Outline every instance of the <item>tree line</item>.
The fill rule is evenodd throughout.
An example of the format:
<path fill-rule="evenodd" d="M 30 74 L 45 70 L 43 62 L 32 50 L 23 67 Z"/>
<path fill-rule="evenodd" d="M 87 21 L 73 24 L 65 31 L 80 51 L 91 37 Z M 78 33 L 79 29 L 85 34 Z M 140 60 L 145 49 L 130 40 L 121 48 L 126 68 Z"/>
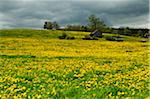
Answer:
<path fill-rule="evenodd" d="M 92 15 L 88 17 L 88 24 L 86 25 L 79 25 L 81 24 L 77 25 L 67 25 L 64 29 L 64 30 L 75 31 L 93 31 L 97 29 L 97 30 L 102 31 L 107 28 L 106 24 L 98 17 L 94 15 Z M 55 21 L 56 22 L 52 22 L 48 21 L 50 22 L 45 22 L 44 27 L 44 29 L 56 29 L 56 30 L 60 29 L 60 25 Z"/>
<path fill-rule="evenodd" d="M 122 35 L 131 36 L 139 37 L 143 37 L 148 38 L 150 36 L 149 29 L 142 29 L 138 28 L 140 29 L 136 28 L 122 27 L 120 28 L 113 28 L 111 29 L 111 33 Z"/>
<path fill-rule="evenodd" d="M 95 30 L 97 30 L 104 33 L 114 33 L 120 35 L 135 36 L 147 37 L 145 38 L 149 37 L 150 33 L 149 35 L 149 29 L 136 29 L 127 27 L 117 28 L 112 28 L 106 25 L 100 18 L 95 15 L 90 15 L 88 18 L 88 24 L 86 25 L 68 25 L 62 29 L 61 27 L 60 29 L 60 26 L 56 21 L 52 22 L 48 21 L 50 22 L 45 22 L 44 25 L 44 29 L 50 29 L 59 30 L 74 31 L 80 31 L 91 32 Z"/>

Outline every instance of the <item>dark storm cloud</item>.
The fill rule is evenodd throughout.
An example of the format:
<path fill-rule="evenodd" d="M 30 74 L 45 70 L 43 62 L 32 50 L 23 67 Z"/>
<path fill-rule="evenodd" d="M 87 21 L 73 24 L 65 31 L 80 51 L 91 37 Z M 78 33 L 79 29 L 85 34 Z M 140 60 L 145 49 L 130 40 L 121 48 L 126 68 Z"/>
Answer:
<path fill-rule="evenodd" d="M 147 27 L 148 23 L 149 5 L 149 0 L 0 0 L 0 28 L 16 28 L 21 27 L 38 28 L 42 28 L 43 26 L 44 21 L 49 21 L 47 20 L 54 21 L 58 21 L 61 25 L 70 24 L 87 24 L 87 18 L 90 14 L 94 14 L 100 17 L 104 20 L 106 24 L 116 26 L 124 26 L 143 27 Z"/>

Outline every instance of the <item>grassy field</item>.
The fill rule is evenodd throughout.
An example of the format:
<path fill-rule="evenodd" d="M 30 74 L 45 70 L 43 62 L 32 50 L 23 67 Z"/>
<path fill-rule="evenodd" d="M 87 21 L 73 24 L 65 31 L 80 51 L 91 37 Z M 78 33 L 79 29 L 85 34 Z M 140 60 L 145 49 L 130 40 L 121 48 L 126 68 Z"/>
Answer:
<path fill-rule="evenodd" d="M 50 98 L 54 99 L 59 98 L 66 98 L 89 99 L 94 98 L 103 99 L 112 98 L 116 99 L 121 98 L 137 98 L 141 99 L 150 98 L 149 94 L 150 90 L 149 83 L 150 85 L 149 79 L 150 73 L 149 60 L 148 56 L 149 52 L 149 42 L 144 43 L 140 42 L 141 38 L 132 37 L 124 36 L 125 40 L 124 42 L 120 42 L 106 41 L 105 38 L 113 34 L 104 34 L 104 37 L 98 40 L 82 40 L 83 37 L 90 33 L 84 32 L 65 32 L 71 36 L 75 36 L 77 38 L 74 40 L 59 40 L 57 36 L 62 35 L 63 31 L 39 30 L 15 29 L 13 30 L 0 30 L 0 98 L 5 99 L 12 98 L 16 99 L 17 98 L 46 98 L 44 99 Z"/>

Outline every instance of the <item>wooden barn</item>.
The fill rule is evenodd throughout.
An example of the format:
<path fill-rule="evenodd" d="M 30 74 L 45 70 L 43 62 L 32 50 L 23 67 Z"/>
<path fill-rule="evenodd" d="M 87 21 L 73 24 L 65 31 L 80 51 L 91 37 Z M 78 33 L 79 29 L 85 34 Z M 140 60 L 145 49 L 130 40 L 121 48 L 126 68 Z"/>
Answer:
<path fill-rule="evenodd" d="M 97 37 L 101 38 L 102 36 L 102 32 L 98 31 L 100 30 L 96 30 L 89 35 L 92 37 Z"/>

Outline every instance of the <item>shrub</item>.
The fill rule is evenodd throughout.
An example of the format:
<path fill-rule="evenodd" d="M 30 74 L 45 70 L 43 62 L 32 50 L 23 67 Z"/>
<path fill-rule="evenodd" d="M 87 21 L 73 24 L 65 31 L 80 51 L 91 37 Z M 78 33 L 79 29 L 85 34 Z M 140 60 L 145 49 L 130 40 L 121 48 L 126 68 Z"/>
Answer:
<path fill-rule="evenodd" d="M 113 41 L 115 41 L 115 38 L 111 37 L 107 37 L 106 40 Z"/>
<path fill-rule="evenodd" d="M 112 37 L 107 37 L 106 40 L 112 41 L 116 41 L 120 42 L 124 41 L 122 37 L 116 36 L 110 36 Z"/>
<path fill-rule="evenodd" d="M 62 34 L 62 35 L 57 38 L 62 39 L 66 39 L 71 40 L 76 38 L 72 36 L 69 36 L 65 33 Z"/>
<path fill-rule="evenodd" d="M 60 37 L 59 35 L 59 39 L 65 39 L 67 36 L 66 32 L 65 34 L 64 32 Z"/>
<path fill-rule="evenodd" d="M 71 40 L 75 39 L 75 37 L 74 37 L 69 36 L 67 37 L 65 38 Z"/>

